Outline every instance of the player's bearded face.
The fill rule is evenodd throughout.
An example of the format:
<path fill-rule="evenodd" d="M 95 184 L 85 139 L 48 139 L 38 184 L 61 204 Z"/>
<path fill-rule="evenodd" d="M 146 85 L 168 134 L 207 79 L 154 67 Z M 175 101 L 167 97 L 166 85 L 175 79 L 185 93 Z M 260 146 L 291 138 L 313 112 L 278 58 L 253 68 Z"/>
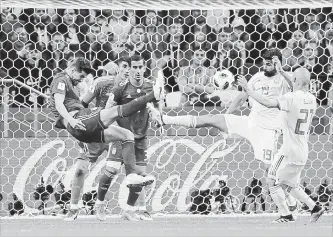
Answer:
<path fill-rule="evenodd" d="M 264 58 L 263 65 L 264 75 L 268 77 L 270 77 L 274 76 L 277 72 L 275 68 L 275 66 L 272 61 L 273 60 L 265 60 Z"/>
<path fill-rule="evenodd" d="M 87 75 L 85 72 L 79 72 L 76 70 L 74 70 L 72 74 L 72 77 L 71 78 L 74 86 L 78 85 Z"/>

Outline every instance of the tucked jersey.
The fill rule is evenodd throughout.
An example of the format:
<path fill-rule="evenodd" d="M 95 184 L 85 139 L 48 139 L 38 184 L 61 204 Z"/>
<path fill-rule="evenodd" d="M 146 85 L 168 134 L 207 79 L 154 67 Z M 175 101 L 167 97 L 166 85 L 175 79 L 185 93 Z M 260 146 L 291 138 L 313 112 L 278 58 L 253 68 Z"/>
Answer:
<path fill-rule="evenodd" d="M 68 112 L 79 110 L 84 108 L 80 101 L 77 89 L 74 86 L 71 80 L 65 72 L 61 72 L 56 75 L 55 76 L 50 86 L 50 93 L 51 91 L 50 100 L 50 109 L 55 116 L 55 117 L 60 119 L 61 117 L 55 106 L 55 102 L 54 95 L 57 93 L 65 95 L 64 104 Z"/>
<path fill-rule="evenodd" d="M 279 107 L 283 112 L 282 122 L 283 138 L 283 144 L 281 148 L 282 153 L 287 155 L 288 162 L 293 164 L 300 165 L 305 165 L 307 161 L 308 155 L 308 140 L 310 128 L 313 116 L 315 112 L 317 107 L 316 100 L 315 96 L 308 92 L 298 90 L 298 91 L 288 93 L 278 98 Z"/>
<path fill-rule="evenodd" d="M 89 89 L 89 93 L 90 91 L 94 96 L 95 99 L 96 97 L 96 107 L 100 107 L 105 108 L 106 104 L 111 93 L 115 85 L 115 80 L 110 78 L 111 77 L 98 77 L 93 83 Z"/>
<path fill-rule="evenodd" d="M 114 102 L 118 105 L 126 104 L 131 101 L 137 98 L 150 93 L 153 89 L 153 83 L 149 80 L 145 79 L 143 84 L 139 87 L 134 87 L 131 83 L 127 82 L 123 84 L 122 83 L 117 87 L 113 90 Z M 148 110 L 149 109 L 145 108 L 130 116 L 116 120 L 121 127 L 128 129 L 134 133 L 136 139 L 146 138 L 149 125 L 149 115 Z"/>
<path fill-rule="evenodd" d="M 278 74 L 272 77 L 268 77 L 264 75 L 264 72 L 258 72 L 251 78 L 248 84 L 251 89 L 270 99 L 275 99 L 284 94 L 290 91 L 289 85 L 285 80 L 281 74 Z M 268 108 L 262 105 L 250 97 L 249 100 L 251 107 L 252 105 L 250 116 L 249 114 L 250 121 L 263 128 L 268 129 L 276 130 L 280 129 L 281 125 L 280 117 L 280 113 L 279 109 L 275 108 Z"/>

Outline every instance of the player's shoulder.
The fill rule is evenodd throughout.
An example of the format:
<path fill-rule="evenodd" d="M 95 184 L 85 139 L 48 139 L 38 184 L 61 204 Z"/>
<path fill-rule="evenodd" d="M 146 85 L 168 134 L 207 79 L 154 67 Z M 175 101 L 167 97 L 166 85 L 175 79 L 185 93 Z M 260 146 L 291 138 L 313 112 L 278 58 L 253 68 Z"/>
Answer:
<path fill-rule="evenodd" d="M 54 77 L 52 82 L 55 83 L 62 82 L 66 82 L 66 84 L 69 80 L 68 76 L 63 72 L 59 72 L 61 73 L 57 73 Z"/>
<path fill-rule="evenodd" d="M 98 86 L 102 86 L 110 84 L 114 84 L 114 79 L 106 76 L 102 77 L 100 77 L 94 80 L 93 85 L 97 87 Z"/>
<path fill-rule="evenodd" d="M 266 77 L 263 71 L 260 71 L 253 75 L 249 81 L 253 83 L 254 82 L 258 81 L 262 79 L 265 79 Z"/>

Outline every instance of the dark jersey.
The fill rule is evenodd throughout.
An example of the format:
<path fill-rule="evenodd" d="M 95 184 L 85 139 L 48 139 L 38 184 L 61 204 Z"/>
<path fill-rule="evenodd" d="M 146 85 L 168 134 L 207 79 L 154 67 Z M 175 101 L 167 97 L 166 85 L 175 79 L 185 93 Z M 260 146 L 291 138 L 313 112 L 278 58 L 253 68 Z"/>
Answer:
<path fill-rule="evenodd" d="M 106 104 L 111 93 L 115 85 L 115 81 L 109 77 L 100 77 L 95 80 L 89 89 L 89 91 L 93 94 L 96 99 L 96 107 L 100 107 L 105 108 Z"/>
<path fill-rule="evenodd" d="M 137 98 L 150 93 L 153 89 L 153 83 L 149 80 L 145 79 L 143 84 L 139 87 L 134 86 L 128 82 L 124 84 L 120 83 L 120 85 L 114 89 L 113 93 L 114 95 L 114 101 L 119 105 L 125 104 Z M 130 116 L 125 118 L 119 119 L 117 121 L 120 126 L 129 130 L 134 133 L 136 139 L 140 139 L 146 137 L 149 126 L 149 116 L 148 109 L 145 108 Z"/>
<path fill-rule="evenodd" d="M 57 119 L 61 117 L 59 113 L 56 109 L 55 104 L 54 94 L 59 93 L 65 95 L 65 97 L 64 104 L 68 112 L 74 111 L 75 110 L 79 110 L 84 108 L 80 101 L 78 94 L 78 92 L 72 83 L 71 79 L 68 76 L 65 72 L 61 72 L 56 75 L 53 80 L 50 86 L 50 90 L 51 94 L 50 99 L 50 109 Z"/>

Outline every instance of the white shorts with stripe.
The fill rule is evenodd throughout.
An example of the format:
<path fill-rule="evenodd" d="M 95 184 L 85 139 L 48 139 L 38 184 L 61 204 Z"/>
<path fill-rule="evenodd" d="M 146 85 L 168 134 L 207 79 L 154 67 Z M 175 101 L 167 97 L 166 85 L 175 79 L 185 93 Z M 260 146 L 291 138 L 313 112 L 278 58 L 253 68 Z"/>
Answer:
<path fill-rule="evenodd" d="M 304 165 L 297 165 L 289 162 L 288 156 L 284 154 L 279 152 L 275 157 L 268 172 L 268 178 L 270 178 L 276 180 L 276 184 L 284 184 L 289 186 L 295 188 L 299 186 L 301 177 L 301 173 L 304 167 Z"/>
<path fill-rule="evenodd" d="M 249 141 L 253 147 L 254 153 L 255 158 L 267 164 L 271 164 L 274 156 L 277 150 L 277 143 L 280 132 L 275 130 L 267 129 L 260 127 L 251 121 L 248 116 L 240 116 L 229 114 L 225 114 L 224 116 L 228 130 L 228 134 L 237 134 L 243 137 Z"/>

